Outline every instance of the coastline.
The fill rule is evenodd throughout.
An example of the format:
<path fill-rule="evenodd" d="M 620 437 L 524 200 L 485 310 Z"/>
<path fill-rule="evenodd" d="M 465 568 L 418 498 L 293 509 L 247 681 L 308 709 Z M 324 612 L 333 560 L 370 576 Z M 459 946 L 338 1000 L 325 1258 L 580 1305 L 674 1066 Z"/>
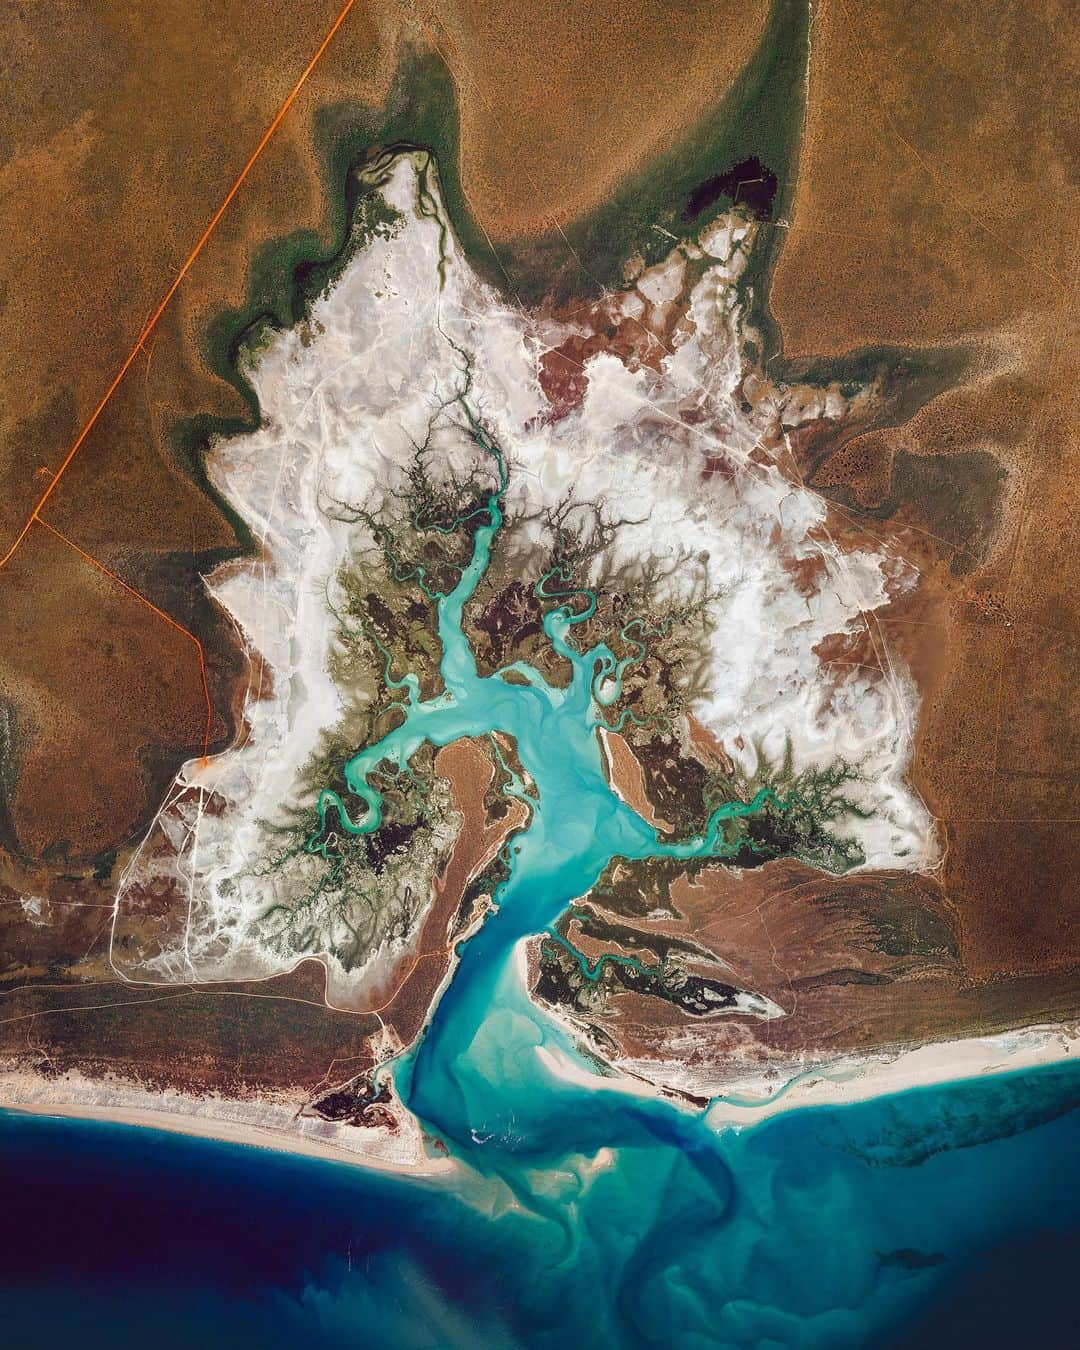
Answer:
<path fill-rule="evenodd" d="M 837 1107 L 923 1088 L 1080 1061 L 1080 1031 L 1075 1025 L 1058 1024 L 1036 1026 L 992 1035 L 928 1043 L 865 1056 L 843 1058 L 816 1064 L 785 1079 L 763 1075 L 742 1077 L 729 1091 L 715 1094 L 705 1114 L 710 1125 L 718 1129 L 750 1126 L 785 1112 L 812 1107 Z"/>
<path fill-rule="evenodd" d="M 293 1105 L 236 1101 L 218 1097 L 196 1098 L 172 1092 L 153 1092 L 133 1086 L 95 1082 L 83 1078 L 46 1082 L 24 1071 L 0 1077 L 0 1112 L 132 1126 L 372 1169 L 402 1176 L 429 1178 L 452 1171 L 455 1165 L 451 1158 L 431 1158 L 424 1153 L 419 1127 L 403 1127 L 399 1137 L 379 1128 L 360 1130 L 308 1117 L 299 1118 Z"/>
<path fill-rule="evenodd" d="M 354 1128 L 296 1115 L 295 1105 L 236 1101 L 218 1097 L 198 1098 L 75 1077 L 64 1080 L 42 1080 L 24 1070 L 0 1077 L 0 1112 L 134 1126 L 419 1178 L 443 1176 L 456 1167 L 451 1157 L 433 1158 L 424 1153 L 419 1127 L 404 1127 L 398 1136 L 377 1128 L 353 1134 Z M 1040 1026 L 984 1037 L 972 1037 L 819 1063 L 785 1076 L 776 1066 L 756 1074 L 741 1072 L 728 1091 L 717 1092 L 704 1112 L 707 1123 L 716 1130 L 751 1127 L 786 1112 L 815 1107 L 838 1107 L 923 1088 L 1080 1061 L 1080 1029 L 1065 1025 Z M 598 1077 L 592 1086 L 639 1095 L 666 1094 L 624 1063 L 614 1079 Z M 582 1083 L 587 1075 L 575 1072 L 559 1057 L 551 1056 L 547 1067 L 557 1075 Z"/>

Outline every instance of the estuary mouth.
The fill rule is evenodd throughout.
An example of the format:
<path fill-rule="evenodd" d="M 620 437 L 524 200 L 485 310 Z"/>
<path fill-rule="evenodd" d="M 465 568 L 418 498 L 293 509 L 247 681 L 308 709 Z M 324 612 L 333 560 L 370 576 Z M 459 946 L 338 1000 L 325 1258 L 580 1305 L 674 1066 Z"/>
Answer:
<path fill-rule="evenodd" d="M 562 7 L 491 0 L 112 4 L 8 5 L 0 131 L 0 350 L 0 762 L 0 1308 L 12 1345 L 507 1350 L 731 1350 L 1050 1345 L 1075 1341 L 1068 1294 L 1080 1223 L 1074 735 L 1069 322 L 1072 51 L 1055 6 L 871 5 L 851 0 L 594 0 Z"/>
<path fill-rule="evenodd" d="M 564 320 L 511 307 L 472 272 L 443 213 L 433 162 L 425 152 L 405 150 L 381 157 L 370 216 L 385 224 L 363 234 L 337 280 L 313 306 L 302 341 L 294 330 L 263 340 L 246 368 L 265 414 L 259 432 L 218 442 L 210 467 L 216 484 L 262 542 L 266 558 L 209 582 L 272 674 L 274 691 L 247 706 L 250 733 L 243 747 L 182 770 L 174 797 L 128 869 L 118 903 L 112 961 L 137 979 L 231 979 L 284 972 L 310 954 L 327 963 L 330 1001 L 361 1010 L 378 1005 L 416 949 L 461 826 L 433 757 L 460 740 L 485 748 L 496 794 L 523 807 L 548 844 L 544 865 L 564 877 L 539 904 L 509 898 L 531 888 L 517 851 L 487 875 L 493 927 L 540 935 L 600 879 L 628 868 L 648 886 L 656 866 L 693 871 L 708 860 L 753 868 L 787 855 L 843 872 L 857 866 L 926 867 L 935 851 L 928 815 L 903 781 L 916 699 L 901 670 L 823 662 L 820 648 L 857 630 L 907 582 L 897 558 L 832 543 L 822 503 L 783 471 L 788 431 L 807 418 L 860 416 L 874 388 L 770 385 L 753 368 L 750 302 L 740 285 L 758 225 L 743 208 L 721 217 L 604 303 L 616 334 L 633 323 L 660 354 L 579 342 L 592 315 Z M 623 987 L 703 1016 L 729 1004 L 745 1015 L 777 1003 L 663 959 L 650 975 L 615 952 L 605 959 Z M 548 354 L 587 348 L 574 403 L 543 380 Z M 625 771 L 641 775 L 638 796 L 625 799 L 603 766 L 598 731 L 619 738 Z M 166 887 L 186 896 L 157 919 L 142 900 Z"/>

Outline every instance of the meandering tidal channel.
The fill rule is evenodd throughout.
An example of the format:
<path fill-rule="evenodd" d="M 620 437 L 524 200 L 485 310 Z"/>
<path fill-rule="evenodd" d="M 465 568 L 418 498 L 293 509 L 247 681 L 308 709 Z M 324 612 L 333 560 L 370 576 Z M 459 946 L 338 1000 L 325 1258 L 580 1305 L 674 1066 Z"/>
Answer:
<path fill-rule="evenodd" d="M 968 1318 L 969 1343 L 1003 1344 L 1010 1314 L 991 1290 L 1002 1258 L 1041 1290 L 1040 1259 L 1053 1271 L 1060 1253 L 1044 1227 L 1054 1167 L 1080 1139 L 1075 1111 L 1080 1079 L 1075 1066 L 911 1092 L 841 1109 L 805 1109 L 746 1130 L 712 1130 L 701 1114 L 604 1078 L 566 1031 L 529 999 L 518 954 L 524 938 L 550 929 L 569 903 L 589 890 L 611 858 L 723 856 L 723 821 L 762 809 L 767 794 L 716 810 L 697 839 L 668 843 L 609 788 L 596 733 L 618 696 L 625 667 L 604 644 L 579 652 L 572 630 L 592 612 L 594 597 L 554 572 L 540 580 L 539 593 L 556 603 L 543 620 L 548 639 L 574 672 L 566 687 L 554 687 L 525 663 L 481 678 L 464 630 L 464 611 L 488 565 L 500 529 L 507 470 L 502 454 L 471 419 L 472 432 L 497 466 L 497 483 L 473 529 L 471 556 L 454 589 L 440 595 L 415 576 L 437 608 L 443 691 L 424 701 L 415 674 L 385 676 L 400 697 L 401 724 L 348 761 L 345 780 L 365 811 L 354 821 L 337 793 L 323 792 L 310 849 L 325 848 L 335 828 L 356 834 L 378 829 L 384 802 L 368 778 L 387 759 L 402 772 L 421 746 L 498 733 L 513 739 L 530 783 L 513 772 L 507 790 L 528 800 L 532 819 L 506 850 L 508 874 L 483 925 L 460 949 L 458 966 L 418 1047 L 391 1067 L 400 1096 L 460 1164 L 451 1183 L 343 1178 L 341 1196 L 359 1193 L 366 1217 L 355 1219 L 368 1258 L 362 1278 L 350 1267 L 329 1278 L 335 1327 L 346 1337 L 358 1308 L 389 1345 L 563 1345 L 585 1333 L 616 1346 L 824 1346 L 956 1344 L 956 1322 L 973 1289 L 984 1307 Z M 1080 1188 L 1069 1185 L 1055 1213 L 1064 1235 L 1080 1216 Z M 1031 1325 L 1056 1325 L 1052 1302 L 1031 1313 Z"/>
<path fill-rule="evenodd" d="M 562 1082 L 536 1048 L 546 1046 L 590 1073 L 572 1039 L 529 998 L 513 956 L 520 941 L 552 927 L 571 902 L 589 892 L 611 859 L 722 857 L 736 849 L 723 838 L 724 822 L 784 804 L 766 787 L 747 802 L 728 802 L 713 810 L 700 836 L 681 843 L 667 841 L 612 790 L 605 775 L 598 730 L 610 726 L 605 710 L 619 701 L 625 672 L 645 650 L 639 641 L 622 660 L 603 642 L 581 652 L 571 640 L 573 629 L 595 613 L 596 597 L 555 566 L 537 582 L 537 597 L 553 603 L 542 620 L 547 640 L 573 672 L 567 688 L 552 686 L 536 668 L 522 661 L 482 678 L 464 628 L 464 611 L 488 568 L 504 517 L 502 500 L 509 480 L 506 458 L 461 397 L 469 434 L 495 467 L 496 485 L 484 504 L 453 524 L 473 523 L 471 554 L 452 590 L 431 590 L 421 566 L 408 576 L 436 606 L 443 691 L 424 701 L 416 673 L 394 676 L 387 656 L 385 679 L 402 696 L 400 725 L 350 759 L 344 771 L 348 786 L 366 809 L 355 822 L 338 793 L 325 789 L 318 801 L 319 828 L 308 841 L 309 850 L 327 853 L 335 822 L 348 834 L 371 833 L 383 822 L 383 798 L 368 779 L 385 762 L 403 774 L 425 741 L 441 748 L 464 737 L 512 737 L 533 790 L 512 773 L 508 791 L 529 803 L 530 824 L 510 841 L 506 854 L 508 876 L 494 894 L 495 906 L 478 933 L 463 945 L 457 970 L 418 1049 L 394 1072 L 405 1101 L 432 1130 L 480 1168 L 509 1176 L 499 1153 L 548 1156 L 571 1138 L 576 1146 L 593 1149 L 672 1130 L 695 1150 L 710 1149 L 706 1127 L 661 1101 L 628 1103 L 620 1096 Z"/>
<path fill-rule="evenodd" d="M 402 1176 L 125 1127 L 0 1115 L 0 1299 L 7 1342 L 21 1346 L 287 1347 L 541 1347 L 815 1347 L 1070 1344 L 1071 1279 L 1080 1250 L 1080 1067 L 1074 1064 L 911 1091 L 841 1108 L 798 1109 L 743 1128 L 713 1129 L 701 1113 L 609 1076 L 529 996 L 522 968 L 525 939 L 551 931 L 561 913 L 594 885 L 611 859 L 724 857 L 738 818 L 785 805 L 768 791 L 716 810 L 692 839 L 666 840 L 609 787 L 598 732 L 618 725 L 621 687 L 647 639 L 641 620 L 623 626 L 626 655 L 574 645 L 597 600 L 556 565 L 538 580 L 545 635 L 571 675 L 557 686 L 524 660 L 482 677 L 466 633 L 465 610 L 488 570 L 503 527 L 508 468 L 502 452 L 462 401 L 465 430 L 494 471 L 494 489 L 449 527 L 470 538 L 458 583 L 441 593 L 418 567 L 408 576 L 435 609 L 442 689 L 425 699 L 418 674 L 385 667 L 400 722 L 346 764 L 347 792 L 322 791 L 307 849 L 329 859 L 344 837 L 377 831 L 386 805 L 375 784 L 388 764 L 404 776 L 420 750 L 470 737 L 508 738 L 519 757 L 506 789 L 530 806 L 528 826 L 510 840 L 491 912 L 460 948 L 456 967 L 417 1046 L 385 1067 L 403 1101 L 457 1164 L 436 1176 Z M 292 504 L 344 496 L 358 452 L 403 425 L 405 392 L 430 389 L 430 369 L 446 370 L 445 335 L 412 276 L 464 277 L 447 259 L 437 219 L 422 209 L 400 241 L 379 234 L 322 314 L 337 386 L 329 387 L 318 342 L 293 343 L 277 364 L 271 350 L 259 399 L 270 412 L 234 470 L 264 531 L 275 525 L 279 553 L 243 614 L 265 617 L 262 592 L 278 579 L 277 610 L 298 615 L 345 553 L 304 553 L 323 525 L 294 513 Z M 737 570 L 753 555 L 762 584 L 752 605 L 761 633 L 788 641 L 788 663 L 848 622 L 821 600 L 817 616 L 769 550 L 782 525 L 794 560 L 815 517 L 807 500 L 758 476 L 703 512 L 736 522 L 710 546 Z M 913 865 L 926 841 L 923 816 L 894 782 L 903 751 L 899 713 L 864 682 L 858 693 L 875 710 L 858 755 L 877 754 L 875 811 L 892 813 L 875 866 Z M 206 871 L 184 856 L 184 895 L 214 893 L 204 909 L 207 951 L 246 928 L 214 889 L 214 824 L 230 847 L 242 830 L 224 815 L 202 821 Z M 607 437 L 616 423 L 632 449 L 643 404 L 610 361 L 593 371 Z M 755 647 L 743 645 L 741 701 L 753 701 L 758 719 L 786 726 Z M 245 752 L 236 752 L 234 790 L 251 828 L 283 792 L 275 776 L 248 801 Z M 695 318 L 713 370 L 726 311 L 703 300 Z M 522 354 L 521 335 L 481 309 L 479 330 L 501 354 Z M 863 558 L 861 588 L 848 578 L 855 613 L 882 602 L 876 561 Z M 281 701 L 298 664 L 286 642 L 277 650 Z M 664 426 L 699 435 L 712 416 L 685 423 L 669 413 Z M 636 462 L 627 446 L 604 465 L 608 478 Z M 403 220 L 414 198 L 404 173 L 394 189 Z M 325 460 L 335 466 L 319 490 L 303 474 Z M 191 978 L 188 930 L 176 980 Z M 523 370 L 508 365 L 507 385 L 526 389 Z M 583 464 L 551 443 L 552 463 Z M 299 476 L 279 493 L 276 465 Z M 457 295 L 462 316 L 474 308 L 467 288 Z M 430 411 L 418 398 L 409 429 Z M 537 421 L 528 405 L 513 427 Z M 250 581 L 233 577 L 234 601 Z"/>

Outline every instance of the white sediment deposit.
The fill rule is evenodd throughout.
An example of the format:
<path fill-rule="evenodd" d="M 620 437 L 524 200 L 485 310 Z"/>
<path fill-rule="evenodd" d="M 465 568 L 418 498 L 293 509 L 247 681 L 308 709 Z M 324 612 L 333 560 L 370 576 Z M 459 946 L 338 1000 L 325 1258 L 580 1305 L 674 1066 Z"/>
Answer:
<path fill-rule="evenodd" d="M 802 1107 L 842 1105 L 915 1088 L 1069 1062 L 1080 1054 L 1080 1037 L 1073 1026 L 1038 1026 L 999 1034 L 884 1050 L 873 1055 L 843 1057 L 799 1067 L 787 1063 L 768 1076 L 748 1074 L 733 1082 L 714 1081 L 710 1089 L 715 1095 L 706 1119 L 716 1128 L 753 1124 L 781 1112 Z"/>
<path fill-rule="evenodd" d="M 583 399 L 555 416 L 539 377 L 543 356 L 575 333 L 574 321 L 534 315 L 509 304 L 476 276 L 418 186 L 419 156 L 396 160 L 381 191 L 400 219 L 365 242 L 301 327 L 272 335 L 249 364 L 263 419 L 258 431 L 218 442 L 207 465 L 211 479 L 248 523 L 261 549 L 256 560 L 224 568 L 207 583 L 269 675 L 245 705 L 249 732 L 238 746 L 205 763 L 189 762 L 124 877 L 117 901 L 117 924 L 136 939 L 113 949 L 113 961 L 124 974 L 166 981 L 261 976 L 292 967 L 301 953 L 271 948 L 259 935 L 267 911 L 287 900 L 267 859 L 274 846 L 271 832 L 295 802 L 301 774 L 356 694 L 333 677 L 334 624 L 329 608 L 341 564 L 372 543 L 365 526 L 343 520 L 338 505 L 376 503 L 407 466 L 437 407 L 460 392 L 466 360 L 472 372 L 470 404 L 509 457 L 508 515 L 556 504 L 570 493 L 624 520 L 602 565 L 630 568 L 645 557 L 669 564 L 671 598 L 703 579 L 714 594 L 706 668 L 694 673 L 695 713 L 748 775 L 760 753 L 779 760 L 789 745 L 796 770 L 847 760 L 860 774 L 846 789 L 865 814 L 842 821 L 837 829 L 858 843 L 870 867 L 924 868 L 936 859 L 930 817 L 904 780 L 915 720 L 916 691 L 901 667 L 824 662 L 818 651 L 828 638 L 859 632 L 911 579 L 900 560 L 865 548 L 847 551 L 829 536 L 822 500 L 784 473 L 785 428 L 811 417 L 841 417 L 868 395 L 774 387 L 747 366 L 744 303 L 736 288 L 754 226 L 736 216 L 724 217 L 700 240 L 642 276 L 612 303 L 654 332 L 662 350 L 647 364 L 601 350 L 585 359 Z M 398 938 L 387 933 L 364 966 L 347 971 L 334 960 L 331 937 L 314 932 L 307 953 L 328 956 L 330 1001 L 345 1004 L 396 955 Z M 166 894 L 170 904 L 144 908 L 145 896 Z"/>
<path fill-rule="evenodd" d="M 247 1100 L 214 1094 L 195 1096 L 179 1092 L 152 1090 L 125 1079 L 89 1078 L 73 1071 L 52 1079 L 0 1064 L 0 1107 L 37 1114 L 88 1119 L 146 1127 L 396 1171 L 431 1175 L 454 1167 L 448 1159 L 430 1158 L 426 1152 L 420 1128 L 409 1113 L 399 1110 L 395 1129 L 369 1125 L 361 1129 L 300 1114 L 308 1099 L 304 1090 Z"/>

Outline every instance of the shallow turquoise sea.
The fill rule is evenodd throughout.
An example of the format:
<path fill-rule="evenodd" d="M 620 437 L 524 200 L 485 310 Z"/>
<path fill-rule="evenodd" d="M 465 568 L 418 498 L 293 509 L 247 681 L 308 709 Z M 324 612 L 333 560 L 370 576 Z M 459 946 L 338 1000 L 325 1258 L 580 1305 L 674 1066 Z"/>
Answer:
<path fill-rule="evenodd" d="M 853 1106 L 796 1110 L 753 1127 L 724 1132 L 705 1150 L 696 1131 L 680 1139 L 677 1115 L 618 1149 L 604 1170 L 588 1171 L 572 1158 L 526 1159 L 503 1183 L 468 1174 L 462 1183 L 403 1181 L 351 1167 L 121 1126 L 0 1115 L 0 1306 L 5 1344 L 13 1346 L 494 1346 L 1008 1346 L 1077 1344 L 1074 1276 L 1080 1246 L 1080 1066 L 1071 1065 L 912 1091 Z"/>
<path fill-rule="evenodd" d="M 658 1098 L 633 1096 L 593 1072 L 566 1030 L 530 1000 L 518 968 L 523 937 L 549 930 L 573 899 L 587 893 L 611 857 L 721 857 L 732 848 L 725 828 L 761 808 L 769 792 L 718 807 L 694 839 L 667 841 L 609 790 L 596 736 L 647 636 L 644 624 L 625 625 L 621 660 L 603 643 L 581 652 L 571 638 L 596 601 L 554 568 L 539 582 L 548 639 L 574 671 L 568 688 L 553 688 L 531 667 L 515 664 L 516 681 L 481 677 L 462 629 L 462 610 L 487 566 L 502 519 L 506 466 L 470 414 L 470 431 L 497 465 L 497 482 L 458 587 L 437 599 L 444 693 L 425 702 L 414 674 L 386 678 L 401 695 L 402 722 L 346 765 L 346 778 L 364 813 L 354 822 L 337 793 L 324 791 L 310 850 L 329 858 L 339 834 L 377 829 L 384 804 L 367 775 L 386 760 L 406 774 L 417 747 L 500 731 L 512 737 L 530 781 L 513 774 L 509 791 L 530 801 L 530 824 L 510 842 L 492 913 L 469 940 L 421 1042 L 391 1068 L 400 1095 L 457 1164 L 440 1179 L 394 1178 L 363 1169 L 116 1126 L 0 1115 L 0 1334 L 10 1346 L 297 1347 L 640 1347 L 1075 1346 L 1072 1276 L 1080 1250 L 1080 1064 L 920 1090 L 839 1109 L 798 1109 L 764 1123 L 716 1133 L 695 1113 Z M 554 1072 L 561 1059 L 583 1079 Z"/>

